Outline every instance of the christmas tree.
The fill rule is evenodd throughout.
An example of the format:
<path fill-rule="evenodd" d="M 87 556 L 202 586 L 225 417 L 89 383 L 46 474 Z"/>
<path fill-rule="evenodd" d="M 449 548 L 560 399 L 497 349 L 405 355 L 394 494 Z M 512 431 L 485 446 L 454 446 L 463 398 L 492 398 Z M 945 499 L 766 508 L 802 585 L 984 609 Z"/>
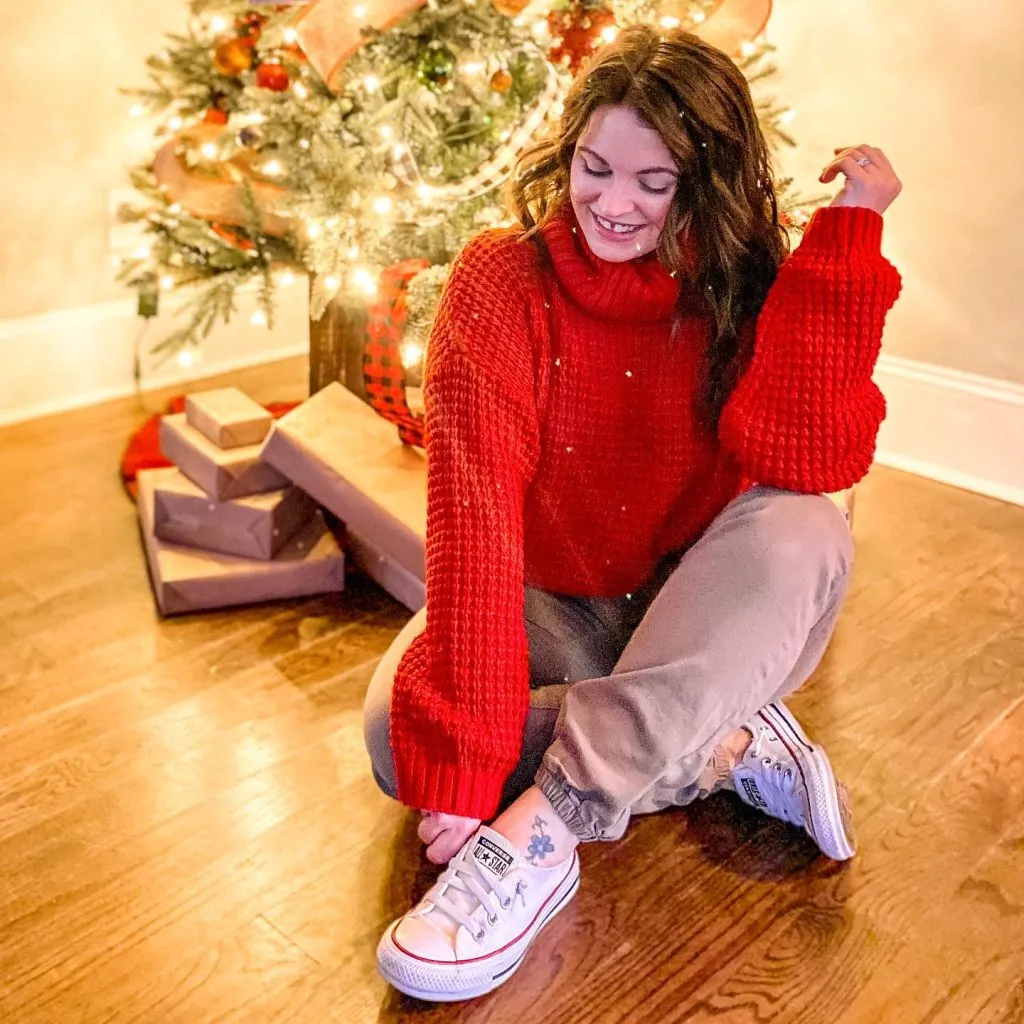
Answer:
<path fill-rule="evenodd" d="M 182 292 L 187 313 L 183 326 L 158 344 L 166 353 L 197 345 L 219 319 L 231 316 L 238 288 L 258 281 L 261 301 L 253 322 L 273 323 L 275 288 L 304 272 L 311 282 L 311 319 L 319 319 L 331 301 L 372 307 L 402 292 L 402 307 L 390 333 L 406 368 L 415 376 L 447 265 L 470 236 L 508 221 L 501 192 L 522 150 L 557 120 L 568 85 L 587 57 L 625 25 L 640 22 L 694 30 L 732 55 L 752 83 L 772 74 L 762 31 L 771 0 L 353 0 L 322 0 L 272 5 L 231 0 L 192 0 L 187 34 L 170 35 L 166 51 L 148 59 L 151 87 L 130 91 L 139 99 L 133 112 L 161 115 L 160 145 L 151 161 L 132 172 L 132 182 L 146 200 L 121 215 L 143 224 L 151 243 L 122 266 L 120 277 L 140 292 L 140 313 L 154 313 L 160 293 Z M 792 112 L 766 97 L 757 103 L 768 144 L 791 143 L 784 127 Z M 798 230 L 813 203 L 787 199 L 788 180 L 777 183 L 783 219 Z"/>

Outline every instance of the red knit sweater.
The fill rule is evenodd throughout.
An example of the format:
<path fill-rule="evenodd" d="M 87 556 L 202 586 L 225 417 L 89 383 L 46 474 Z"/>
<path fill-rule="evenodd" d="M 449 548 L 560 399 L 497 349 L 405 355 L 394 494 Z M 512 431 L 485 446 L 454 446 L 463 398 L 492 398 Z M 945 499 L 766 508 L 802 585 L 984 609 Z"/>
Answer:
<path fill-rule="evenodd" d="M 882 217 L 862 207 L 818 210 L 798 250 L 785 261 L 757 320 L 753 360 L 722 414 L 717 437 L 699 428 L 697 374 L 712 322 L 695 308 L 671 337 L 671 319 L 680 286 L 652 256 L 616 265 L 592 254 L 569 211 L 543 230 L 553 266 L 540 262 L 537 247 L 514 232 L 488 232 L 467 245 L 457 260 L 443 296 L 430 344 L 425 388 L 429 447 L 426 571 L 427 627 L 402 660 L 394 685 L 391 731 L 400 800 L 411 806 L 486 819 L 495 812 L 503 784 L 518 759 L 528 702 L 528 652 L 524 621 L 524 584 L 563 594 L 618 597 L 640 587 L 665 553 L 697 538 L 729 501 L 754 481 L 802 492 L 834 491 L 852 485 L 868 471 L 886 406 L 871 376 L 880 348 L 883 321 L 900 290 L 900 276 L 880 253 Z"/>

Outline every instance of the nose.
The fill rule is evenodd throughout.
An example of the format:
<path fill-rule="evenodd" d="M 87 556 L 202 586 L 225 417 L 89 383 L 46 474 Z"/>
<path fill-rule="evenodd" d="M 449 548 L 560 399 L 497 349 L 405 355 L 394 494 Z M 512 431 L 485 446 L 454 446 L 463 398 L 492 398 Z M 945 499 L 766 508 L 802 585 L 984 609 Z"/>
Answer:
<path fill-rule="evenodd" d="M 628 185 L 616 178 L 612 180 L 602 192 L 597 205 L 600 215 L 613 219 L 630 214 L 635 209 L 635 204 L 629 193 Z"/>

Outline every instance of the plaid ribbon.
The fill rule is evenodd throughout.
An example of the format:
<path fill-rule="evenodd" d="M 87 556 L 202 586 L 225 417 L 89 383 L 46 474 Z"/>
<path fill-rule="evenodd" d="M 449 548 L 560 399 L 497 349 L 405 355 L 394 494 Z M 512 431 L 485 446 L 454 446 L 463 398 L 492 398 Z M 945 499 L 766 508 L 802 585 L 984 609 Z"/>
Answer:
<path fill-rule="evenodd" d="M 391 266 L 383 271 L 379 282 L 377 300 L 369 306 L 367 336 L 363 357 L 363 378 L 368 401 L 379 415 L 398 426 L 399 437 L 403 444 L 425 447 L 425 427 L 423 417 L 412 413 L 406 397 L 406 376 L 400 353 L 400 346 L 408 316 L 406 293 L 409 281 L 430 264 L 422 259 L 410 259 Z"/>

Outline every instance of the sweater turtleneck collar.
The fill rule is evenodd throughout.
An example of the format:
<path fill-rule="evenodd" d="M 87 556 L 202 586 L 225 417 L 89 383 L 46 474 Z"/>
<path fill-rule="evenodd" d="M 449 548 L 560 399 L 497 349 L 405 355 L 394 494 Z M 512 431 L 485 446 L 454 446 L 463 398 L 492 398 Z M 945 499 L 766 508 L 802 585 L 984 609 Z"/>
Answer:
<path fill-rule="evenodd" d="M 681 282 L 664 269 L 655 252 L 623 263 L 610 262 L 597 257 L 588 245 L 571 206 L 567 203 L 541 230 L 558 282 L 574 303 L 586 311 L 605 320 L 620 322 L 651 323 L 670 320 L 676 307 Z M 693 267 L 695 254 L 687 239 L 682 239 L 686 263 Z"/>

